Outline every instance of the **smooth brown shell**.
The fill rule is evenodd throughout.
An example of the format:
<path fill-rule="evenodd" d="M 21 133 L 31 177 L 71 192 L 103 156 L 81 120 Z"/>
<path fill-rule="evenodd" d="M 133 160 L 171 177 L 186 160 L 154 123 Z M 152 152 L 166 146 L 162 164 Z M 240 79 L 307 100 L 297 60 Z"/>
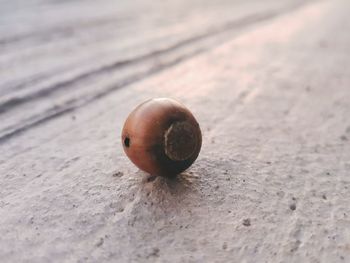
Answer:
<path fill-rule="evenodd" d="M 163 98 L 149 100 L 139 105 L 136 109 L 131 112 L 126 121 L 122 133 L 122 142 L 124 150 L 127 155 L 134 164 L 141 169 L 153 175 L 170 176 L 180 173 L 189 167 L 197 158 L 201 148 L 202 139 L 200 127 L 198 123 L 190 111 L 182 104 L 172 99 Z"/>

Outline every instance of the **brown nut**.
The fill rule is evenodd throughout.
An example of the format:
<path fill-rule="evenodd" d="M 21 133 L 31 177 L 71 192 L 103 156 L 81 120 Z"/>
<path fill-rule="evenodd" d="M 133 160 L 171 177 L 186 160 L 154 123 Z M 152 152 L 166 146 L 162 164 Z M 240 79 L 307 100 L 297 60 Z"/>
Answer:
<path fill-rule="evenodd" d="M 170 176 L 180 173 L 188 168 L 197 158 L 201 148 L 202 139 L 200 127 L 198 123 L 190 111 L 183 105 L 173 99 L 163 98 L 158 98 L 149 100 L 139 105 L 136 109 L 131 112 L 126 121 L 122 133 L 122 142 L 125 153 L 134 164 L 141 169 L 153 175 Z"/>

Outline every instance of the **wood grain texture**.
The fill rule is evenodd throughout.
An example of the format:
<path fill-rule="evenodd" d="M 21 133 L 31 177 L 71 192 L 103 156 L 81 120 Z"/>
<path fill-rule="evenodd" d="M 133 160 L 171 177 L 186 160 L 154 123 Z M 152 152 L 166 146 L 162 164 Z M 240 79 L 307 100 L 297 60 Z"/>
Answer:
<path fill-rule="evenodd" d="M 106 1 L 102 3 L 91 1 L 33 1 L 26 4 L 5 3 L 1 13 L 0 44 L 0 115 L 2 120 L 0 128 L 0 142 L 31 128 L 87 104 L 131 83 L 137 82 L 206 50 L 231 37 L 237 31 L 269 19 L 288 11 L 300 5 L 302 1 L 268 1 L 262 5 L 256 1 L 250 2 L 221 0 L 219 1 L 194 1 L 189 4 L 185 1 L 171 1 L 164 3 L 152 4 L 148 1 L 136 1 L 131 4 L 126 1 Z"/>
<path fill-rule="evenodd" d="M 348 262 L 350 250 L 350 146 L 349 33 L 349 2 L 345 0 L 304 2 L 288 1 L 221 1 L 210 4 L 173 2 L 152 5 L 143 1 L 113 9 L 113 1 L 98 5 L 93 1 L 29 1 L 19 7 L 2 0 L 1 33 L 1 106 L 14 98 L 20 99 L 1 109 L 0 175 L 0 257 L 5 262 L 302 262 Z M 123 122 L 131 110 L 142 101 L 152 97 L 173 97 L 184 103 L 195 115 L 203 130 L 203 147 L 199 158 L 189 170 L 172 180 L 161 178 L 151 180 L 131 164 L 123 153 L 120 137 Z M 124 20 L 137 19 L 140 23 L 126 23 L 136 31 L 120 28 L 125 37 L 119 38 L 116 31 L 108 30 Z M 30 11 L 40 9 L 50 17 L 45 24 Z M 85 35 L 79 28 L 66 34 L 64 22 L 91 31 Z M 19 26 L 18 17 L 27 17 L 27 26 Z"/>

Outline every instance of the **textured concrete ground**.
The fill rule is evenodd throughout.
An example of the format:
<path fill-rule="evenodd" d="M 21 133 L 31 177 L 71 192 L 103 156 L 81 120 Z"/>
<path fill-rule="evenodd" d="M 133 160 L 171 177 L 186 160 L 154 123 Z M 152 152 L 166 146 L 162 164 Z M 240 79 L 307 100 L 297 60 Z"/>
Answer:
<path fill-rule="evenodd" d="M 183 44 L 174 52 L 167 50 L 155 58 L 146 57 L 125 68 L 109 68 L 86 75 L 68 71 L 59 77 L 69 81 L 62 83 L 44 74 L 45 81 L 33 80 L 28 92 L 24 75 L 4 81 L 1 91 L 0 198 L 0 261 L 7 262 L 350 262 L 350 256 L 350 52 L 350 2 L 345 0 L 306 2 L 292 7 L 271 5 L 275 11 L 264 11 L 264 16 L 255 15 L 218 34 L 202 36 L 191 45 Z M 203 131 L 203 147 L 199 158 L 189 170 L 172 180 L 161 178 L 153 180 L 133 166 L 123 153 L 120 138 L 123 121 L 135 105 L 151 97 L 173 97 L 187 105 L 197 118 Z M 2 71 L 5 67 L 5 59 L 10 53 L 2 54 Z M 1 42 L 5 51 L 11 38 Z M 41 90 L 54 88 L 59 91 L 46 93 Z M 136 81 L 128 72 L 138 72 Z"/>

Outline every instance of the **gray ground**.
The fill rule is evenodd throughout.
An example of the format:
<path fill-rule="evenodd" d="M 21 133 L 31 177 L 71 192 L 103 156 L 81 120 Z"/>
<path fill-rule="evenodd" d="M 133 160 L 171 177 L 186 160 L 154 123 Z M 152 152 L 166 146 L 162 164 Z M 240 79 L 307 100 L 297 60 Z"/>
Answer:
<path fill-rule="evenodd" d="M 190 1 L 168 1 L 160 4 L 155 1 L 69 1 L 0 1 L 0 261 L 7 262 L 307 262 L 350 262 L 350 256 L 350 45 L 350 2 L 346 0 L 322 1 Z M 174 97 L 187 105 L 197 118 L 203 131 L 203 148 L 198 160 L 189 170 L 172 180 L 157 178 L 153 180 L 133 166 L 123 153 L 119 138 L 123 121 L 137 104 L 151 97 Z"/>

